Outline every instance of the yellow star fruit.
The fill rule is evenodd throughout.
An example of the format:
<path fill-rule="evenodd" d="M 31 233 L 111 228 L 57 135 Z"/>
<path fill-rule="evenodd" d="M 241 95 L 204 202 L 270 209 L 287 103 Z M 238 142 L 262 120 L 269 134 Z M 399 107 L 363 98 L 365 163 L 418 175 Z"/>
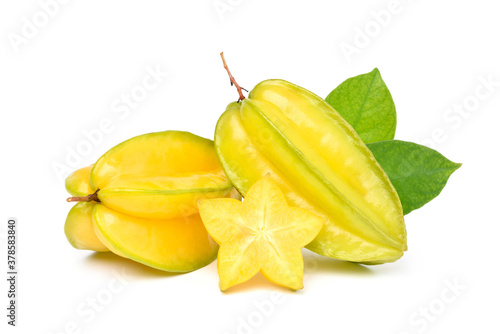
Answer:
<path fill-rule="evenodd" d="M 289 206 L 284 195 L 276 183 L 269 177 L 264 177 L 255 183 L 249 190 L 243 202 L 231 198 L 211 199 L 200 199 L 198 203 L 200 214 L 207 230 L 220 247 L 217 259 L 218 271 L 220 280 L 219 285 L 222 291 L 248 280 L 260 271 L 266 278 L 275 283 L 295 290 L 303 288 L 303 271 L 304 267 L 301 249 L 315 238 L 321 229 L 326 219 L 301 208 Z"/>

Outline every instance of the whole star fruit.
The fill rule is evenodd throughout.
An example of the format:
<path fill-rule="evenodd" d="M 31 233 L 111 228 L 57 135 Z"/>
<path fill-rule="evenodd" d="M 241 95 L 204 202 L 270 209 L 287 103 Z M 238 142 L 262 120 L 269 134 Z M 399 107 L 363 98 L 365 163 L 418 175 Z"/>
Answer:
<path fill-rule="evenodd" d="M 305 247 L 321 255 L 349 261 L 376 264 L 395 261 L 401 257 L 407 249 L 406 229 L 400 200 L 391 182 L 370 151 L 352 127 L 325 101 L 308 90 L 286 81 L 274 79 L 261 82 L 249 94 L 249 99 L 241 95 L 239 101 L 230 103 L 217 124 L 215 134 L 216 151 L 226 174 L 237 189 L 244 196 L 255 182 L 267 174 L 277 183 L 290 203 L 328 218 L 319 235 Z"/>
<path fill-rule="evenodd" d="M 201 198 L 230 197 L 240 199 L 240 196 L 227 179 L 217 159 L 212 141 L 197 136 L 190 133 L 177 131 L 166 131 L 137 136 L 116 146 L 103 155 L 92 168 L 86 179 L 90 186 L 90 193 L 85 196 L 68 198 L 68 201 L 84 201 L 78 204 L 91 204 L 94 209 L 86 211 L 91 222 L 95 235 L 105 247 L 118 255 L 164 271 L 185 272 L 196 270 L 212 262 L 216 257 L 218 246 L 207 232 L 199 216 L 196 201 Z M 81 189 L 75 185 L 69 189 Z"/>
<path fill-rule="evenodd" d="M 314 239 L 321 229 L 326 219 L 304 209 L 290 206 L 277 184 L 269 177 L 264 177 L 253 185 L 247 192 L 243 202 L 232 199 L 204 199 L 198 201 L 201 216 L 204 224 L 210 234 L 220 246 L 217 261 L 218 271 L 220 280 L 219 286 L 222 291 L 248 280 L 260 271 L 269 280 L 282 286 L 295 290 L 303 288 L 303 275 L 304 265 L 301 250 L 304 246 Z"/>

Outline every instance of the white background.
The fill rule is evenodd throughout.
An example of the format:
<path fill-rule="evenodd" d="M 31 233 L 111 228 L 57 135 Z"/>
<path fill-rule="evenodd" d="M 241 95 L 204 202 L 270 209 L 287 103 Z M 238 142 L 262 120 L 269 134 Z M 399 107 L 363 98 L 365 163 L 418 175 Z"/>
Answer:
<path fill-rule="evenodd" d="M 1 260 L 5 262 L 5 226 L 10 215 L 19 218 L 19 293 L 18 328 L 6 326 L 6 280 L 1 281 L 2 328 L 12 333 L 286 333 L 499 333 L 498 245 L 500 236 L 498 158 L 498 133 L 500 98 L 500 57 L 498 5 L 492 0 L 458 1 L 400 0 L 399 11 L 380 27 L 372 14 L 392 8 L 389 0 L 363 1 L 305 1 L 221 0 L 231 9 L 218 14 L 213 0 L 185 1 L 74 0 L 64 4 L 44 23 L 39 1 L 1 1 L 0 10 L 1 210 Z M 227 104 L 237 98 L 218 57 L 222 50 L 238 83 L 249 89 L 262 80 L 281 77 L 309 89 L 324 97 L 344 79 L 379 68 L 393 95 L 398 113 L 397 138 L 432 145 L 449 159 L 463 164 L 437 199 L 406 217 L 409 250 L 401 260 L 392 264 L 369 267 L 323 258 L 306 251 L 305 289 L 294 293 L 277 287 L 259 277 L 226 293 L 219 292 L 216 263 L 186 275 L 169 275 L 111 255 L 99 255 L 73 249 L 66 240 L 62 229 L 69 208 L 62 180 L 54 170 L 54 164 L 67 165 L 68 150 L 74 150 L 87 139 L 83 132 L 98 129 L 103 119 L 109 119 L 113 128 L 79 160 L 77 167 L 91 164 L 109 148 L 135 135 L 171 129 L 187 130 L 212 139 L 215 123 Z M 169 73 L 128 115 L 115 112 L 122 95 L 137 90 L 148 73 L 147 67 Z M 43 26 L 15 47 L 14 36 L 22 36 L 25 19 Z M 359 47 L 357 53 L 347 58 L 340 48 L 348 44 Z M 359 41 L 359 30 L 370 29 L 369 41 Z M 469 110 L 461 116 L 448 109 L 465 105 Z M 497 83 L 489 92 L 481 81 L 489 78 Z M 116 272 L 124 272 L 125 286 L 115 282 Z M 98 298 L 99 311 L 89 311 L 92 298 Z M 269 308 L 272 293 L 281 298 Z M 269 306 L 267 312 L 260 311 L 255 302 Z M 460 286 L 456 292 L 447 289 L 452 283 Z M 109 284 L 122 289 L 110 291 Z M 452 123 L 445 115 L 456 117 Z"/>

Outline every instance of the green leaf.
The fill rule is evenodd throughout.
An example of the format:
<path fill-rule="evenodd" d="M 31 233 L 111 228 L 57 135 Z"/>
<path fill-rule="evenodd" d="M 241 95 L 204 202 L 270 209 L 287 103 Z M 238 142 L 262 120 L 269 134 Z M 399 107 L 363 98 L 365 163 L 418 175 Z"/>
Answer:
<path fill-rule="evenodd" d="M 439 195 L 451 174 L 459 168 L 461 164 L 452 162 L 436 151 L 425 146 L 419 145 L 414 143 L 396 140 L 391 140 L 372 143 L 367 145 L 389 177 L 400 198 L 403 209 L 405 215 L 416 209 L 421 207 Z"/>
<path fill-rule="evenodd" d="M 421 207 L 439 195 L 453 172 L 459 168 L 461 164 L 454 163 L 447 159 L 435 150 L 413 143 L 394 140 L 396 125 L 396 112 L 393 99 L 377 68 L 371 72 L 347 79 L 329 94 L 326 99 L 357 132 L 363 141 L 372 151 L 377 160 L 389 177 L 400 198 L 405 215 Z"/>
<path fill-rule="evenodd" d="M 354 77 L 348 79 L 342 83 L 327 96 L 326 100 L 357 132 L 365 143 L 369 143 L 393 139 L 395 134 L 396 126 L 396 112 L 394 102 L 391 95 L 380 74 L 379 70 L 376 67 L 372 72 Z"/>

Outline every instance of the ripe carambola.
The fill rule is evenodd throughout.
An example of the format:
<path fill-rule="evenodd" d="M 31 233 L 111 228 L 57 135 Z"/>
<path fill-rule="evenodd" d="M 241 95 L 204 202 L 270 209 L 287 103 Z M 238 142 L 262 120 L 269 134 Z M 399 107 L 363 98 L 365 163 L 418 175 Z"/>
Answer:
<path fill-rule="evenodd" d="M 244 195 L 253 183 L 269 174 L 278 184 L 291 204 L 307 209 L 328 219 L 320 233 L 307 247 L 314 252 L 338 259 L 375 264 L 394 261 L 401 257 L 406 249 L 406 232 L 400 200 L 389 179 L 372 154 L 352 127 L 325 101 L 307 90 L 283 80 L 267 80 L 258 84 L 243 101 L 230 103 L 218 122 L 215 134 L 216 150 L 224 170 L 235 187 Z"/>
<path fill-rule="evenodd" d="M 225 197 L 240 198 L 225 175 L 216 156 L 213 141 L 186 132 L 176 131 L 165 131 L 137 136 L 114 147 L 106 153 L 92 166 L 77 171 L 69 177 L 66 183 L 67 190 L 76 197 L 69 200 L 91 200 L 96 201 L 79 203 L 72 209 L 66 221 L 65 230 L 68 239 L 73 246 L 80 249 L 101 250 L 109 250 L 119 255 L 161 270 L 176 272 L 185 272 L 198 269 L 213 261 L 217 255 L 218 246 L 205 229 L 197 208 L 197 199 Z"/>

